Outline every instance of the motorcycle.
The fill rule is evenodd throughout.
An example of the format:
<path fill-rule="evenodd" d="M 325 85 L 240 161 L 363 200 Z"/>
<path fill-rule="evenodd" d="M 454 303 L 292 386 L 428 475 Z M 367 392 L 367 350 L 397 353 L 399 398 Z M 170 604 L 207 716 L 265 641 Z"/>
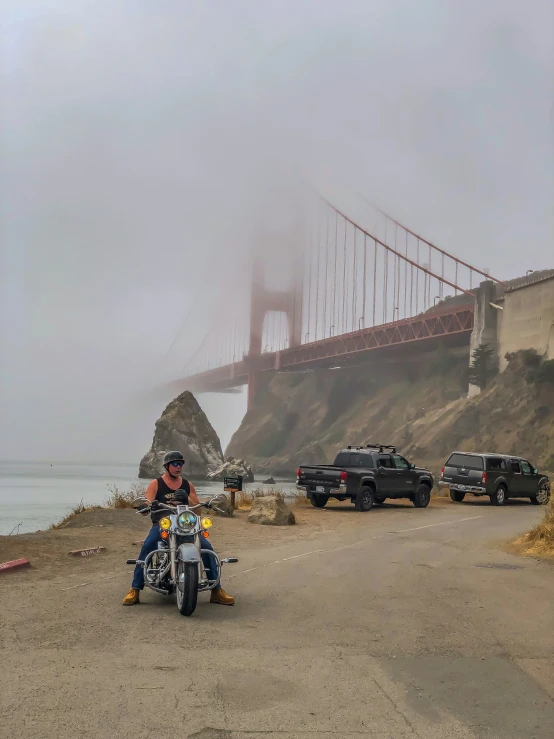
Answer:
<path fill-rule="evenodd" d="M 203 507 L 215 510 L 219 510 L 215 502 L 221 497 L 217 495 L 209 501 L 193 506 L 179 504 L 176 508 L 157 501 L 151 502 L 141 496 L 133 501 L 132 506 L 138 508 L 137 513 L 144 516 L 154 510 L 167 509 L 167 514 L 159 522 L 161 540 L 158 544 L 158 548 L 146 556 L 145 560 L 129 559 L 125 562 L 130 565 L 139 565 L 143 566 L 145 584 L 152 590 L 165 595 L 171 595 L 175 590 L 178 611 L 184 616 L 191 616 L 196 609 L 198 593 L 214 589 L 218 583 L 223 563 L 237 563 L 239 558 L 229 557 L 221 560 L 216 553 L 211 550 L 202 548 L 202 538 L 209 538 L 208 530 L 213 526 L 211 518 L 197 514 L 196 509 Z M 217 571 L 217 580 L 209 579 L 202 560 L 202 554 L 211 556 Z"/>

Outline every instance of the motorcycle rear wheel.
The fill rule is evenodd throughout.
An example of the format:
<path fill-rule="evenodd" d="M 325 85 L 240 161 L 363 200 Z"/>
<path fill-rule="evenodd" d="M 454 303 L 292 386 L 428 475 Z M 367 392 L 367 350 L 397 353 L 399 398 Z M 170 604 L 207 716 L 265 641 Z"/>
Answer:
<path fill-rule="evenodd" d="M 176 569 L 177 579 L 176 593 L 177 597 L 177 607 L 182 616 L 191 616 L 196 609 L 198 593 L 198 565 L 194 563 L 188 563 L 178 560 Z"/>

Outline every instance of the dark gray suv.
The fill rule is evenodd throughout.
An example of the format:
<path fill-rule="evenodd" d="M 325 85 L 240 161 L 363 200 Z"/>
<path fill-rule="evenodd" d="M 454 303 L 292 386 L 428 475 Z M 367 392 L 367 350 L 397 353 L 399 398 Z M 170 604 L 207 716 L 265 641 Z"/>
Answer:
<path fill-rule="evenodd" d="M 456 502 L 462 502 L 467 493 L 479 496 L 489 496 L 493 505 L 504 505 L 509 498 L 529 498 L 533 504 L 542 505 L 548 503 L 550 496 L 550 483 L 548 477 L 539 473 L 537 469 L 527 460 L 520 457 L 485 453 L 469 453 L 456 451 L 452 453 L 442 470 L 438 486 L 450 488 L 450 498 Z"/>

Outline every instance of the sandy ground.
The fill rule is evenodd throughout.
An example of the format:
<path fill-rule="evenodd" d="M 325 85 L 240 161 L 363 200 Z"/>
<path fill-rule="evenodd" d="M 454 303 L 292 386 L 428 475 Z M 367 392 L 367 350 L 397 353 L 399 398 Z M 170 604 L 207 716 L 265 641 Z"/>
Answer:
<path fill-rule="evenodd" d="M 393 503 L 361 515 L 348 505 L 332 504 L 327 510 L 297 509 L 297 526 L 282 528 L 248 525 L 244 511 L 232 519 L 216 519 L 211 539 L 220 554 L 240 556 L 239 564 L 224 568 L 223 585 L 238 598 L 235 608 L 212 606 L 204 594 L 192 619 L 180 617 L 172 600 L 146 590 L 140 605 L 129 609 L 119 605 L 132 577 L 123 560 L 139 552 L 131 543 L 147 534 L 149 523 L 131 511 L 89 513 L 59 531 L 0 538 L 0 561 L 27 556 L 33 568 L 0 576 L 3 681 L 1 725 L 6 736 L 36 739 L 87 737 L 176 737 L 206 739 L 422 738 L 553 739 L 554 715 L 554 571 L 552 563 L 514 556 L 501 549 L 505 542 L 531 527 L 542 510 L 516 501 L 500 510 L 481 501 L 458 505 L 440 499 L 424 510 Z M 107 553 L 86 559 L 68 557 L 68 550 L 105 545 Z"/>

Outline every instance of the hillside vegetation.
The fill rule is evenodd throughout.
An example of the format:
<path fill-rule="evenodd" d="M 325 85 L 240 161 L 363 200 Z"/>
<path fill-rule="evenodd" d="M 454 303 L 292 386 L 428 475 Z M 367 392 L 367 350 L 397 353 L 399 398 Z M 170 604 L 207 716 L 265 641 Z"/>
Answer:
<path fill-rule="evenodd" d="M 291 476 L 299 464 L 331 462 L 337 449 L 345 445 L 372 442 L 395 443 L 410 460 L 438 470 L 453 449 L 492 451 L 525 456 L 544 469 L 554 469 L 554 362 L 544 362 L 531 351 L 521 352 L 511 356 L 506 371 L 496 376 L 478 397 L 467 399 L 468 355 L 441 350 L 409 361 L 375 361 L 353 367 L 304 373 L 276 373 L 261 390 L 254 408 L 248 412 L 227 448 L 227 454 L 248 458 L 257 472 Z"/>

